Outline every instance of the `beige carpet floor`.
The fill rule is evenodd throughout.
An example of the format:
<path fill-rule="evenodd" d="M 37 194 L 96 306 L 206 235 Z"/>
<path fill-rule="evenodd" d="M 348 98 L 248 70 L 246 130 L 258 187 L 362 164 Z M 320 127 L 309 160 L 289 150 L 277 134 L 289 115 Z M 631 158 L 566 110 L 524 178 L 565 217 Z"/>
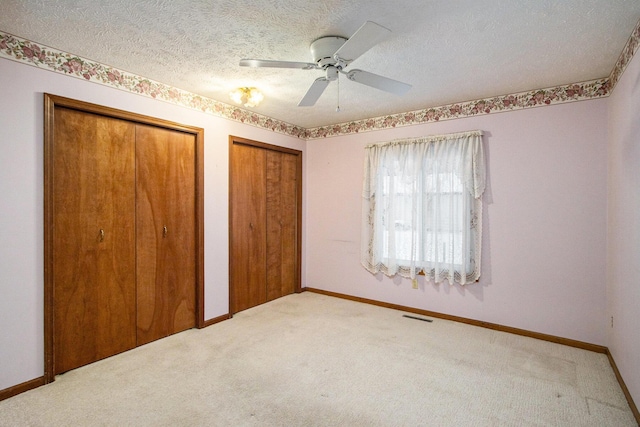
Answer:
<path fill-rule="evenodd" d="M 533 339 L 438 319 L 430 323 L 402 317 L 402 312 L 306 292 L 289 296 L 237 314 L 234 318 L 200 330 L 189 330 L 56 377 L 56 382 L 0 402 L 0 426 L 633 426 L 637 425 L 605 355 Z"/>

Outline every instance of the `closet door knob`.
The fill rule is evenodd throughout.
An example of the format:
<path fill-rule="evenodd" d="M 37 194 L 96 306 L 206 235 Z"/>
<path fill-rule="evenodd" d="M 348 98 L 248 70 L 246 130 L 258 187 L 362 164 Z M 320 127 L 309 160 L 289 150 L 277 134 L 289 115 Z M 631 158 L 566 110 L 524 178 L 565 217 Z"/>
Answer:
<path fill-rule="evenodd" d="M 163 238 L 166 238 L 167 236 L 167 234 L 168 230 L 166 225 L 164 226 L 163 227 Z"/>
<path fill-rule="evenodd" d="M 250 223 L 250 228 L 252 231 L 254 227 L 253 223 Z"/>
<path fill-rule="evenodd" d="M 101 242 L 105 241 L 104 240 L 105 233 L 103 229 L 100 229 L 99 232 L 99 241 Z"/>

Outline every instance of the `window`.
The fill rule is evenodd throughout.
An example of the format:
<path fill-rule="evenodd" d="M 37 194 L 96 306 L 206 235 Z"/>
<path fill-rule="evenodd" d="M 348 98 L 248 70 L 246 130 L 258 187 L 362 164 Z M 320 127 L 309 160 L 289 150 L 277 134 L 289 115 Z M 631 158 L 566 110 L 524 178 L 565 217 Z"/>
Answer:
<path fill-rule="evenodd" d="M 420 271 L 436 282 L 447 280 L 463 284 L 477 280 L 480 275 L 482 193 L 484 189 L 485 174 L 481 131 L 422 138 L 414 138 L 366 146 L 363 199 L 362 263 L 369 271 L 414 278 Z"/>

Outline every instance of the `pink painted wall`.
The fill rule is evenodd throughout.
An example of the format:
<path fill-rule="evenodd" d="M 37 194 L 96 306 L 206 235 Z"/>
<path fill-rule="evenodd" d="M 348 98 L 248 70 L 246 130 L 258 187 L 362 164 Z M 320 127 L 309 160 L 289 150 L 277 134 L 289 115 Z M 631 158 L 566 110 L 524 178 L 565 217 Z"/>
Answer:
<path fill-rule="evenodd" d="M 640 56 L 637 52 L 634 58 L 627 67 L 610 98 L 609 127 L 608 231 L 607 286 L 608 314 L 614 318 L 613 328 L 609 328 L 608 346 L 631 394 L 636 404 L 640 406 L 640 333 L 638 329 L 640 325 L 640 117 Z"/>
<path fill-rule="evenodd" d="M 606 247 L 607 99 L 600 99 L 496 114 L 404 128 L 310 141 L 307 147 L 307 286 L 382 301 L 495 323 L 602 345 L 606 345 L 606 296 L 605 289 Z M 359 264 L 362 174 L 365 145 L 403 137 L 459 132 L 473 129 L 483 129 L 488 169 L 488 186 L 484 196 L 482 276 L 479 283 L 465 286 L 436 285 L 419 278 L 419 290 L 412 289 L 410 280 L 370 274 Z"/>
<path fill-rule="evenodd" d="M 204 128 L 205 138 L 205 320 L 228 313 L 228 138 L 230 134 L 305 151 L 306 141 L 205 114 L 200 112 L 25 65 L 5 59 L 0 60 L 0 180 L 0 390 L 43 376 L 43 121 L 43 93 L 45 92 Z"/>
<path fill-rule="evenodd" d="M 0 58 L 0 195 L 0 390 L 42 376 L 42 250 L 42 92 L 47 92 L 205 128 L 205 318 L 212 318 L 228 312 L 228 134 L 233 134 L 305 151 L 303 285 L 531 330 L 609 346 L 636 401 L 640 400 L 640 336 L 633 327 L 640 323 L 640 292 L 633 279 L 639 268 L 640 175 L 639 104 L 640 61 L 636 56 L 610 98 L 573 103 L 307 142 L 6 60 Z M 484 200 L 483 276 L 478 284 L 463 286 L 435 285 L 420 278 L 420 289 L 414 290 L 408 280 L 371 275 L 359 265 L 363 146 L 369 143 L 410 136 L 456 132 L 473 129 L 484 130 L 488 170 L 488 185 Z M 608 327 L 613 314 L 616 327 Z"/>

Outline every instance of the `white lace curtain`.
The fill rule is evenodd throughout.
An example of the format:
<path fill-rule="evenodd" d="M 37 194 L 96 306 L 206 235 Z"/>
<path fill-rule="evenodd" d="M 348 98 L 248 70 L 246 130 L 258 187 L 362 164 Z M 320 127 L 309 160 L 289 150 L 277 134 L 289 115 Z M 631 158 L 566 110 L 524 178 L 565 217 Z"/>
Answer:
<path fill-rule="evenodd" d="M 446 280 L 464 285 L 480 278 L 482 196 L 485 186 L 485 167 L 481 130 L 462 133 L 398 140 L 386 143 L 369 145 L 365 148 L 361 262 L 366 269 L 373 273 L 381 272 L 390 276 L 397 274 L 412 278 L 421 272 L 437 283 Z"/>

